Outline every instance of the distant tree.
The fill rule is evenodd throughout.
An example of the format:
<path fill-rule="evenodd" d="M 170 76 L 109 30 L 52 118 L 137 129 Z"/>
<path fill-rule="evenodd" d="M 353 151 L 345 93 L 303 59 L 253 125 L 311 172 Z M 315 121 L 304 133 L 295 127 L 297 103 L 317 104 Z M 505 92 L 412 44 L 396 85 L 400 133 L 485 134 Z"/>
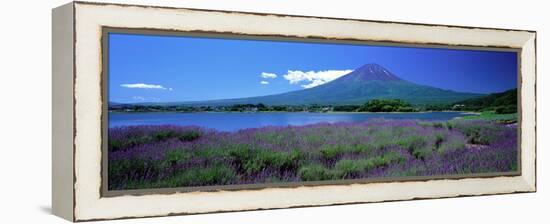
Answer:
<path fill-rule="evenodd" d="M 485 96 L 469 99 L 462 101 L 454 103 L 464 105 L 464 109 L 463 107 L 462 110 L 478 111 L 486 111 L 493 110 L 497 113 L 513 113 L 517 112 L 517 89 L 513 89 L 503 92 L 490 94 Z"/>
<path fill-rule="evenodd" d="M 517 113 L 517 106 L 513 105 L 508 105 L 506 106 L 499 106 L 495 108 L 495 113 L 498 114 L 508 114 Z"/>
<path fill-rule="evenodd" d="M 404 112 L 409 110 L 412 111 L 412 106 L 408 103 L 404 101 L 397 99 L 374 99 L 369 101 L 357 109 L 360 111 L 369 112 L 393 112 L 400 111 L 400 110 Z"/>
<path fill-rule="evenodd" d="M 284 106 L 273 106 L 272 109 L 274 111 L 286 111 L 286 107 Z"/>
<path fill-rule="evenodd" d="M 333 111 L 344 112 L 352 112 L 356 111 L 361 107 L 358 105 L 342 105 L 340 106 L 335 106 L 333 107 Z"/>
<path fill-rule="evenodd" d="M 391 112 L 395 110 L 395 107 L 391 105 L 383 105 L 381 109 L 382 112 Z"/>
<path fill-rule="evenodd" d="M 399 107 L 397 111 L 400 112 L 413 112 L 415 111 L 413 107 Z"/>

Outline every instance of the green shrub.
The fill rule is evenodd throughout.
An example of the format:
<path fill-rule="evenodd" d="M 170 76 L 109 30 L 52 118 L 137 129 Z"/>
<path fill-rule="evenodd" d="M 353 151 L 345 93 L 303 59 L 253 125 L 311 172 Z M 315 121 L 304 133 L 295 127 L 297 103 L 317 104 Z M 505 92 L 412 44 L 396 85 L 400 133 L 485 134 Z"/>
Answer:
<path fill-rule="evenodd" d="M 490 144 L 494 142 L 501 137 L 502 133 L 503 133 L 503 129 L 496 125 L 488 122 L 474 121 L 463 121 L 459 122 L 454 122 L 453 127 L 463 133 L 466 137 L 468 143 L 473 144 L 479 144 L 486 145 Z"/>
<path fill-rule="evenodd" d="M 432 127 L 437 128 L 443 128 L 444 126 L 444 124 L 440 122 L 434 122 L 433 124 L 432 122 Z"/>
<path fill-rule="evenodd" d="M 192 186 L 198 186 L 219 185 L 230 184 L 236 180 L 236 176 L 234 170 L 228 167 L 221 165 L 215 165 L 215 166 L 203 168 L 195 168 L 183 171 L 178 172 L 173 176 L 167 179 L 156 184 L 158 188 L 159 187 L 169 187 Z"/>
<path fill-rule="evenodd" d="M 199 130 L 183 130 L 168 129 L 164 130 L 156 130 L 149 133 L 139 133 L 126 136 L 122 139 L 110 138 L 108 142 L 108 147 L 109 151 L 115 151 L 127 149 L 138 145 L 151 143 L 164 141 L 172 138 L 176 138 L 182 141 L 192 141 L 197 139 L 201 137 L 203 133 Z"/>
<path fill-rule="evenodd" d="M 176 149 L 174 150 L 170 150 L 165 153 L 165 156 L 164 161 L 166 165 L 174 165 L 178 163 L 182 162 L 191 158 L 192 156 L 191 154 L 183 149 Z"/>
<path fill-rule="evenodd" d="M 425 146 L 427 142 L 426 138 L 424 136 L 416 135 L 411 135 L 411 136 L 400 138 L 397 142 L 398 145 L 406 149 L 410 152 L 412 152 L 421 148 Z"/>
<path fill-rule="evenodd" d="M 153 135 L 154 140 L 157 141 L 161 141 L 172 138 L 177 138 L 182 141 L 192 141 L 197 139 L 201 136 L 201 132 L 198 130 L 187 130 L 183 131 L 171 130 L 163 130 L 161 131 L 155 132 Z"/>
<path fill-rule="evenodd" d="M 431 146 L 426 145 L 428 141 L 426 136 L 414 135 L 412 135 L 407 137 L 399 139 L 397 143 L 397 144 L 406 149 L 414 156 L 418 159 L 423 159 L 432 153 L 432 149 Z"/>
<path fill-rule="evenodd" d="M 196 150 L 192 153 L 195 157 L 207 159 L 220 158 L 227 158 L 232 150 L 230 150 L 224 147 L 205 146 L 205 147 Z M 227 146 L 230 147 L 232 146 Z"/>
<path fill-rule="evenodd" d="M 355 176 L 359 173 L 364 170 L 364 168 L 361 163 L 360 161 L 355 160 L 343 159 L 345 160 L 340 160 L 335 164 L 334 169 L 334 174 L 339 178 L 349 178 Z"/>
<path fill-rule="evenodd" d="M 394 151 L 390 151 L 381 156 L 386 163 L 387 164 L 395 162 L 400 163 L 404 162 L 405 161 L 405 157 L 404 157 L 400 154 L 399 153 Z"/>
<path fill-rule="evenodd" d="M 343 152 L 344 151 L 342 147 L 337 145 L 326 145 L 322 147 L 320 151 L 322 158 L 328 161 L 334 160 L 341 156 L 341 155 Z"/>
<path fill-rule="evenodd" d="M 370 170 L 376 168 L 388 165 L 392 163 L 401 163 L 405 161 L 405 158 L 397 152 L 389 152 L 379 156 L 377 156 L 366 159 L 353 160 L 349 159 L 343 159 L 338 161 L 335 165 L 332 171 L 332 175 L 337 178 L 349 178 L 357 175 L 362 172 Z"/>
<path fill-rule="evenodd" d="M 303 157 L 302 153 L 298 150 L 294 150 L 290 152 L 281 152 L 273 151 L 262 149 L 253 149 L 247 146 L 239 146 L 230 151 L 230 155 L 239 167 L 238 168 L 242 170 L 248 174 L 252 174 L 257 173 L 267 168 L 270 168 L 282 171 L 290 170 L 294 170 L 298 167 L 300 162 Z"/>
<path fill-rule="evenodd" d="M 354 153 L 368 153 L 373 151 L 374 147 L 372 145 L 368 144 L 351 144 L 348 151 Z"/>
<path fill-rule="evenodd" d="M 153 142 L 152 138 L 149 136 L 137 136 L 133 137 L 128 137 L 127 139 L 121 140 L 113 139 L 109 139 L 108 144 L 108 150 L 112 152 L 130 148 L 138 145 Z"/>
<path fill-rule="evenodd" d="M 445 123 L 445 126 L 448 128 L 446 129 L 452 130 L 454 127 L 454 122 L 448 121 Z"/>
<path fill-rule="evenodd" d="M 443 142 L 437 150 L 438 153 L 442 154 L 447 152 L 451 152 L 457 150 L 461 150 L 465 148 L 466 147 L 465 142 L 461 139 L 450 139 L 447 141 Z"/>
<path fill-rule="evenodd" d="M 108 143 L 108 147 L 109 151 L 113 152 L 116 151 L 123 149 L 125 146 L 121 140 L 119 140 L 109 139 Z"/>
<path fill-rule="evenodd" d="M 444 134 L 440 133 L 435 133 L 435 141 L 434 146 L 436 149 L 440 147 L 440 146 L 443 142 L 445 139 Z"/>
<path fill-rule="evenodd" d="M 329 180 L 333 178 L 330 171 L 322 166 L 323 165 L 315 164 L 313 165 L 309 165 L 300 167 L 298 170 L 298 174 L 301 180 L 306 181 L 314 181 Z"/>
<path fill-rule="evenodd" d="M 429 156 L 434 152 L 431 149 L 427 148 L 421 148 L 414 150 L 412 153 L 415 158 L 424 160 L 424 159 Z"/>
<path fill-rule="evenodd" d="M 118 186 L 127 182 L 139 182 L 145 179 L 158 176 L 162 168 L 160 163 L 148 159 L 142 158 L 132 158 L 134 159 L 112 160 L 109 161 L 108 172 L 110 182 L 108 186 Z"/>
<path fill-rule="evenodd" d="M 156 142 L 157 141 L 161 141 L 165 140 L 169 138 L 175 137 L 177 136 L 177 132 L 174 130 L 162 130 L 164 131 L 159 131 L 152 134 L 152 135 Z"/>
<path fill-rule="evenodd" d="M 190 130 L 183 132 L 179 134 L 178 139 L 179 139 L 183 141 L 192 141 L 197 139 L 201 137 L 202 133 L 200 131 L 194 130 Z"/>
<path fill-rule="evenodd" d="M 364 160 L 363 165 L 364 163 L 363 168 L 366 170 L 368 170 L 388 165 L 392 163 L 400 163 L 406 160 L 403 156 L 396 152 L 388 152 L 381 156 L 378 156 L 374 157 Z"/>
<path fill-rule="evenodd" d="M 500 106 L 495 108 L 495 113 L 498 114 L 510 114 L 517 113 L 517 106 L 515 105 L 508 105 L 506 106 Z"/>

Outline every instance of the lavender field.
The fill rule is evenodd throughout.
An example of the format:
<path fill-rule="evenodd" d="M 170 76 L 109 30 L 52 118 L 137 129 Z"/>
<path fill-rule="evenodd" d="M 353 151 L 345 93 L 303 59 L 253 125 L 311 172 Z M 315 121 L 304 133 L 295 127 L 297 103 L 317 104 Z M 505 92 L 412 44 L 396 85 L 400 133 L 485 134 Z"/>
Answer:
<path fill-rule="evenodd" d="M 108 189 L 113 190 L 243 184 L 333 180 L 364 178 L 399 177 L 487 173 L 517 171 L 517 126 L 478 120 L 455 120 L 443 122 L 423 122 L 415 120 L 370 120 L 365 122 L 322 123 L 302 126 L 266 127 L 245 129 L 234 132 L 224 132 L 204 129 L 196 126 L 155 126 L 141 125 L 109 128 L 108 157 Z"/>

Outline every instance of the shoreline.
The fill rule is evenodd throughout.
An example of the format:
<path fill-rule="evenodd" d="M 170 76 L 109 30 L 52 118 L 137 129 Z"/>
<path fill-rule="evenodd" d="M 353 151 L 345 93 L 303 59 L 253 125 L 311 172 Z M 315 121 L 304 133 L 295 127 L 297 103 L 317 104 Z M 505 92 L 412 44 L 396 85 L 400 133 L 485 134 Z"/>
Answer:
<path fill-rule="evenodd" d="M 323 114 L 414 114 L 435 113 L 439 112 L 446 113 L 460 113 L 464 115 L 481 115 L 481 112 L 467 111 L 427 111 L 405 112 L 354 112 L 336 111 L 320 112 L 298 111 L 291 112 L 289 111 L 268 111 L 248 112 L 226 111 L 210 111 L 192 112 L 170 111 L 157 111 L 135 112 L 112 111 L 108 111 L 108 113 L 126 114 L 141 113 L 181 113 L 185 114 L 198 113 L 223 113 L 248 114 L 271 113 L 300 113 Z"/>

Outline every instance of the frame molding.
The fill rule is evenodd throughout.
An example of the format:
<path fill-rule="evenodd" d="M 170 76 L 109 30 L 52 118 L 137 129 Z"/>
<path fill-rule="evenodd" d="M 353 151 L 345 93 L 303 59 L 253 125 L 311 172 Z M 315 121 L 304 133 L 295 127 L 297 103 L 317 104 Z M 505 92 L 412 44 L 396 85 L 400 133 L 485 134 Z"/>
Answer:
<path fill-rule="evenodd" d="M 53 177 L 53 209 L 55 214 L 73 221 L 142 217 L 298 207 L 436 198 L 531 192 L 536 192 L 536 102 L 535 98 L 536 78 L 536 32 L 532 31 L 401 23 L 346 19 L 250 13 L 129 5 L 74 2 L 64 7 L 73 13 L 54 11 L 54 17 L 64 15 L 74 24 L 61 31 L 55 27 L 63 22 L 54 19 L 54 40 L 69 36 L 73 37 L 69 43 L 62 46 L 54 44 L 54 64 L 69 52 L 73 52 L 73 64 L 67 58 L 54 69 L 54 86 L 59 85 L 61 89 L 71 90 L 72 99 L 68 99 L 65 92 L 54 95 L 54 106 L 65 113 L 54 110 L 54 117 L 70 112 L 74 117 L 74 122 L 69 125 L 54 118 L 54 137 L 61 136 L 53 145 L 54 162 L 62 164 L 53 167 L 53 172 L 64 178 Z M 521 175 L 495 177 L 428 180 L 415 180 L 404 182 L 374 183 L 352 183 L 345 185 L 299 186 L 293 188 L 265 188 L 261 189 L 206 192 L 182 192 L 169 194 L 126 195 L 107 197 L 101 194 L 102 128 L 102 84 L 102 36 L 104 27 L 140 29 L 157 29 L 178 32 L 210 32 L 235 35 L 272 36 L 282 37 L 371 42 L 458 47 L 521 49 L 520 59 L 521 78 L 520 82 L 521 156 Z M 64 203 L 55 199 L 67 196 L 66 189 L 71 189 L 75 192 Z M 74 82 L 69 83 L 59 80 L 68 77 L 74 78 Z M 60 167 L 74 167 L 69 174 Z M 56 159 L 72 156 L 70 161 Z M 67 208 L 68 201 L 73 202 L 71 208 Z M 58 106 L 70 102 L 69 106 Z"/>
<path fill-rule="evenodd" d="M 130 195 L 165 194 L 171 194 L 179 192 L 213 191 L 222 190 L 232 191 L 237 190 L 254 190 L 268 188 L 292 188 L 300 186 L 316 186 L 357 184 L 376 183 L 420 181 L 471 178 L 486 178 L 506 176 L 517 176 L 521 175 L 521 165 L 516 171 L 470 174 L 459 175 L 455 174 L 446 175 L 399 177 L 367 178 L 338 180 L 277 183 L 269 183 L 234 185 L 202 186 L 153 189 L 115 190 L 108 190 L 108 172 L 106 168 L 108 167 L 108 130 L 108 105 L 103 103 L 102 118 L 102 174 L 101 197 L 108 197 Z M 189 37 L 216 38 L 220 39 L 276 41 L 282 41 L 308 43 L 350 44 L 357 45 L 382 46 L 415 47 L 442 49 L 513 52 L 518 55 L 518 69 L 517 73 L 518 83 L 521 78 L 521 72 L 519 66 L 521 62 L 519 55 L 521 54 L 521 49 L 517 48 L 502 48 L 486 47 L 435 45 L 413 44 L 406 44 L 390 42 L 379 42 L 335 39 L 305 38 L 299 38 L 280 36 L 270 36 L 264 35 L 260 36 L 227 34 L 223 34 L 212 32 L 191 32 L 151 29 L 118 28 L 108 27 L 102 27 L 102 50 L 101 54 L 102 60 L 102 75 L 101 79 L 102 87 L 102 102 L 108 102 L 109 72 L 109 33 L 123 34 L 152 35 L 176 37 L 178 36 Z M 521 131 L 518 127 L 518 148 L 517 163 L 521 164 L 520 146 L 521 142 L 520 135 Z M 521 116 L 518 120 L 518 124 L 521 125 Z M 518 102 L 522 101 L 518 93 Z M 517 88 L 521 90 L 519 83 Z"/>

